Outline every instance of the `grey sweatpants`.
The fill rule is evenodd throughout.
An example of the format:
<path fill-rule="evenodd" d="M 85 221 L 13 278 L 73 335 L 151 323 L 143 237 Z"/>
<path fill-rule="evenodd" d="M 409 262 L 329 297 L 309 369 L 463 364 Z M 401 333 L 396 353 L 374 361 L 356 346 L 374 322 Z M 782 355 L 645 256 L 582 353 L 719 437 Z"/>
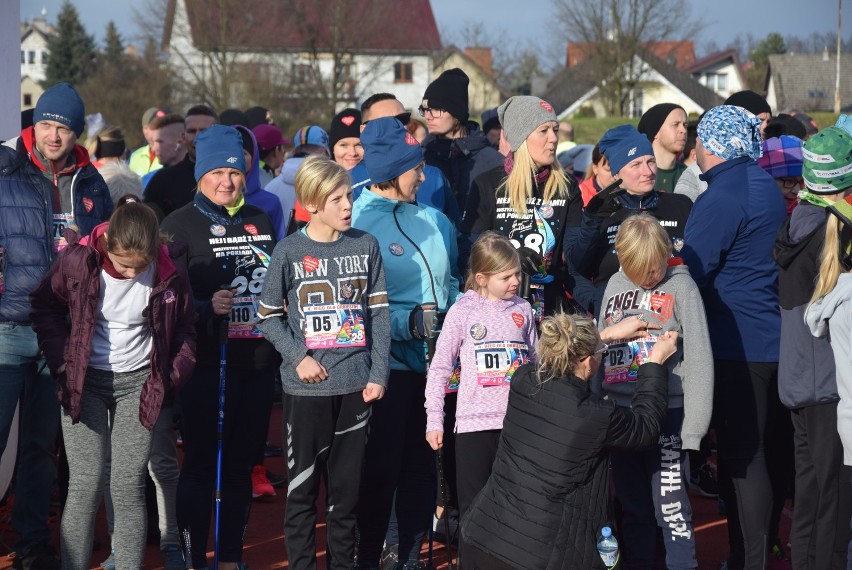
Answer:
<path fill-rule="evenodd" d="M 115 512 L 115 526 L 113 538 L 116 566 L 122 569 L 141 568 L 143 564 L 146 534 L 146 519 L 144 477 L 151 446 L 151 433 L 139 423 L 139 405 L 142 386 L 150 374 L 149 368 L 124 374 L 88 369 L 80 404 L 80 421 L 73 425 L 67 412 L 63 413 L 62 426 L 70 474 L 68 495 L 61 523 L 62 570 L 76 570 L 89 567 L 92 546 L 95 517 L 104 486 L 106 474 L 104 466 L 111 445 L 114 460 L 111 467 L 110 483 Z"/>

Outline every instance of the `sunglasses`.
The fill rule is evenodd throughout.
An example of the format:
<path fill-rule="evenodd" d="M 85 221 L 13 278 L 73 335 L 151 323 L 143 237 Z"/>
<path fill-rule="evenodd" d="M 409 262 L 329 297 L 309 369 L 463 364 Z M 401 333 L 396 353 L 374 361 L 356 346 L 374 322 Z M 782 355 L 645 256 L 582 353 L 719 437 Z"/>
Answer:
<path fill-rule="evenodd" d="M 607 356 L 608 354 L 608 344 L 604 343 L 602 347 L 593 352 L 592 355 L 597 355 L 599 354 L 603 356 Z"/>

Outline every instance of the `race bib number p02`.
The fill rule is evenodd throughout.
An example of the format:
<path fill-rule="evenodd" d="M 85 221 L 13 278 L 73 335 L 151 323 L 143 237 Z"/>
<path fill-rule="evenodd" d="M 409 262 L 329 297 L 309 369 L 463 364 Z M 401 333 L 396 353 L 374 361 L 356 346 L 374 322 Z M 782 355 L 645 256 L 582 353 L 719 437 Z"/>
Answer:
<path fill-rule="evenodd" d="M 605 367 L 604 384 L 612 384 L 626 382 L 636 382 L 638 375 L 638 369 L 647 359 L 656 341 L 652 336 L 632 341 L 608 346 L 608 355 L 604 357 Z"/>
<path fill-rule="evenodd" d="M 366 347 L 366 339 L 363 312 L 360 304 L 320 304 L 316 305 L 307 305 L 303 308 L 304 318 L 304 331 L 307 348 L 312 349 L 345 348 Z"/>
<path fill-rule="evenodd" d="M 499 386 L 510 383 L 513 376 L 518 367 L 529 362 L 528 349 L 527 343 L 510 341 L 488 341 L 474 344 L 477 367 L 477 383 L 482 386 Z"/>

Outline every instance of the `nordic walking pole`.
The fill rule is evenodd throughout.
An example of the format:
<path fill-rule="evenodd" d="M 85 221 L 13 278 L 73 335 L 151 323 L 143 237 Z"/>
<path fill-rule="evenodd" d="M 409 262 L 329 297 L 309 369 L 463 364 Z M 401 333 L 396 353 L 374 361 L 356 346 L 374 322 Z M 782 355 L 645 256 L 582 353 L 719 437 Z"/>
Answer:
<path fill-rule="evenodd" d="M 442 501 L 444 504 L 444 520 L 446 540 L 447 558 L 448 570 L 453 570 L 452 547 L 453 538 L 450 531 L 449 510 L 449 492 L 443 466 L 443 449 L 439 448 L 436 452 L 438 476 L 439 485 Z"/>
<path fill-rule="evenodd" d="M 217 451 L 216 474 L 215 501 L 214 559 L 214 570 L 219 570 L 219 546 L 221 491 L 223 452 L 223 436 L 226 372 L 226 363 L 229 319 L 226 315 L 220 319 L 218 329 L 220 349 L 220 361 L 218 397 L 217 436 Z"/>

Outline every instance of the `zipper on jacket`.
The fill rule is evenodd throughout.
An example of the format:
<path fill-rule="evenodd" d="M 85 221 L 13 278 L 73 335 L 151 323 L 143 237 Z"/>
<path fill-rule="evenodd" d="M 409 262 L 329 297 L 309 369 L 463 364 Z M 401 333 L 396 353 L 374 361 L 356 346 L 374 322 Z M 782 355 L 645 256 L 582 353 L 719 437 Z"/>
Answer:
<path fill-rule="evenodd" d="M 429 275 L 430 281 L 430 285 L 434 302 L 437 308 L 439 305 L 434 284 L 434 277 L 428 262 L 422 251 L 418 246 L 403 230 L 397 218 L 396 210 L 403 205 L 403 202 L 398 202 L 394 207 L 392 212 L 396 226 L 405 239 L 414 247 L 421 257 Z"/>

